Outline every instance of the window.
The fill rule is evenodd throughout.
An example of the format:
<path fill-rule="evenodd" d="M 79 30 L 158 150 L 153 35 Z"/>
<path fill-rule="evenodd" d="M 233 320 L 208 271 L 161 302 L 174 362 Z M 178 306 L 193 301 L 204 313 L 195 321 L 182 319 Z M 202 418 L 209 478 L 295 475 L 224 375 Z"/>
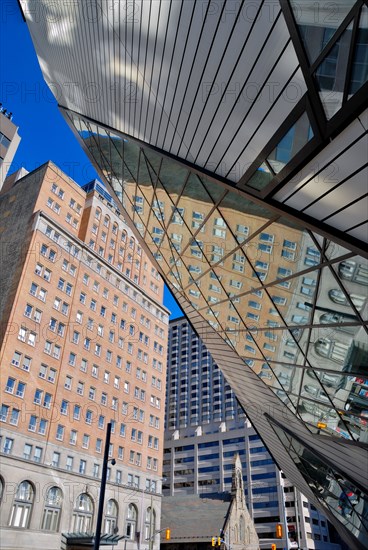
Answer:
<path fill-rule="evenodd" d="M 137 526 L 138 512 L 136 506 L 131 503 L 128 506 L 125 527 L 125 534 L 129 539 L 134 540 Z M 128 485 L 130 480 L 132 485 L 134 484 L 132 474 L 128 474 Z"/>
<path fill-rule="evenodd" d="M 18 409 L 14 408 L 13 407 L 11 414 L 10 420 L 10 424 L 17 426 L 18 424 L 20 412 Z M 1 418 L 0 418 L 2 421 L 2 410 L 1 413 Z"/>
<path fill-rule="evenodd" d="M 45 501 L 44 512 L 43 510 L 41 529 L 44 531 L 58 531 L 61 513 L 61 508 L 63 496 L 60 488 L 55 486 L 49 489 L 46 496 Z"/>
<path fill-rule="evenodd" d="M 34 497 L 34 490 L 32 485 L 27 481 L 22 481 L 19 485 L 15 496 L 10 518 L 9 522 L 9 526 L 13 527 L 17 527 L 21 528 L 28 529 L 33 505 Z"/>
<path fill-rule="evenodd" d="M 115 500 L 111 499 L 107 502 L 106 508 L 105 519 L 104 529 L 104 533 L 112 535 L 114 534 L 118 519 L 118 506 Z"/>
<path fill-rule="evenodd" d="M 251 300 L 249 301 L 248 302 L 248 306 L 255 309 L 260 310 L 261 308 L 261 304 L 256 301 L 252 300 Z"/>
<path fill-rule="evenodd" d="M 81 413 L 81 406 L 77 404 L 74 405 L 73 414 L 73 419 L 78 420 L 80 419 Z"/>
<path fill-rule="evenodd" d="M 6 454 L 11 454 L 12 449 L 14 441 L 12 438 L 6 437 L 5 436 L 3 447 L 3 453 Z"/>
<path fill-rule="evenodd" d="M 13 393 L 15 386 L 15 379 L 8 377 L 7 383 L 6 384 L 5 391 L 8 393 Z"/>
<path fill-rule="evenodd" d="M 5 422 L 7 421 L 8 414 L 9 410 L 9 406 L 8 406 L 4 404 L 1 406 L 0 421 Z"/>
<path fill-rule="evenodd" d="M 60 411 L 62 415 L 63 414 L 66 415 L 68 411 L 68 407 L 69 403 L 67 400 L 63 399 L 61 403 L 61 407 Z"/>
<path fill-rule="evenodd" d="M 20 365 L 22 354 L 20 352 L 16 351 L 14 351 L 13 357 L 11 362 L 13 366 L 19 367 Z"/>
<path fill-rule="evenodd" d="M 64 426 L 63 426 L 59 424 L 57 427 L 56 435 L 56 439 L 60 441 L 62 441 L 64 437 Z"/>
<path fill-rule="evenodd" d="M 59 467 L 60 461 L 60 453 L 55 451 L 53 452 L 52 465 L 54 467 Z"/>
<path fill-rule="evenodd" d="M 145 514 L 145 523 L 144 527 L 145 531 L 144 530 L 145 539 L 149 539 L 150 535 L 151 532 L 155 533 L 156 531 L 156 514 L 154 510 L 150 507 L 148 507 Z"/>
<path fill-rule="evenodd" d="M 285 305 L 287 301 L 287 298 L 285 297 L 279 296 L 275 295 L 277 296 L 271 296 L 271 298 L 274 303 L 274 304 L 281 305 Z"/>
<path fill-rule="evenodd" d="M 73 445 L 76 445 L 77 439 L 77 431 L 75 430 L 71 430 L 70 434 L 70 438 L 69 443 Z"/>
<path fill-rule="evenodd" d="M 24 394 L 26 386 L 25 383 L 21 382 L 18 382 L 18 384 L 16 392 L 16 396 L 22 398 L 24 397 Z"/>
<path fill-rule="evenodd" d="M 36 446 L 34 451 L 33 460 L 36 462 L 41 462 L 42 454 L 43 449 L 40 447 Z"/>
<path fill-rule="evenodd" d="M 88 409 L 86 412 L 85 416 L 85 420 L 86 424 L 87 424 L 91 425 L 92 423 L 93 418 L 93 414 L 92 410 Z"/>
<path fill-rule="evenodd" d="M 81 533 L 87 533 L 92 531 L 93 515 L 93 502 L 90 496 L 86 493 L 81 493 L 77 498 L 74 506 L 73 513 L 71 531 Z"/>

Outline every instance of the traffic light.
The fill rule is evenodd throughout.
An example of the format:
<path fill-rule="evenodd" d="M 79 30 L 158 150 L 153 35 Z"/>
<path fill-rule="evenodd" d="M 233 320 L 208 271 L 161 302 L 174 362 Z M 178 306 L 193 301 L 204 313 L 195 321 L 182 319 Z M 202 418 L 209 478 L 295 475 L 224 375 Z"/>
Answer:
<path fill-rule="evenodd" d="M 212 537 L 212 547 L 215 547 L 216 545 L 216 537 Z"/>
<path fill-rule="evenodd" d="M 317 428 L 319 429 L 323 429 L 327 428 L 327 424 L 323 422 L 317 422 Z"/>
<path fill-rule="evenodd" d="M 281 539 L 283 536 L 283 529 L 282 524 L 276 524 L 276 538 Z"/>
<path fill-rule="evenodd" d="M 170 528 L 167 528 L 165 532 L 165 538 L 166 540 L 170 540 L 171 536 L 171 532 Z"/>
<path fill-rule="evenodd" d="M 274 544 L 271 544 L 271 550 L 277 550 L 276 544 L 272 543 Z"/>

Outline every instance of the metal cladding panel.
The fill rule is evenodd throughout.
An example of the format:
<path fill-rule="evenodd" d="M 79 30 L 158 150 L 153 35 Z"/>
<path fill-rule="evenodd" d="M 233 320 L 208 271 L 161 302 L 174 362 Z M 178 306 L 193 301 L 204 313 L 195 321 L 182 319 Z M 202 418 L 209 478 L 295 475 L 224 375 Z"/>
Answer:
<path fill-rule="evenodd" d="M 266 157 L 268 148 L 284 136 L 279 131 L 283 123 L 294 124 L 297 110 L 307 97 L 310 104 L 317 101 L 318 91 L 316 85 L 306 84 L 306 71 L 297 43 L 298 39 L 289 20 L 287 3 L 276 0 L 257 0 L 251 3 L 232 0 L 226 2 L 158 0 L 128 2 L 104 1 L 55 3 L 50 0 L 22 0 L 22 5 L 46 81 L 60 104 L 67 108 L 158 148 L 226 180 L 229 184 L 237 184 L 244 177 L 246 186 L 258 160 Z M 279 178 L 277 173 L 266 195 L 272 198 L 274 204 L 300 211 L 299 192 L 293 201 L 289 195 L 299 188 L 307 173 L 304 168 L 288 182 L 288 172 Z M 322 106 L 314 104 L 309 117 L 313 130 L 306 141 L 313 139 L 315 148 L 324 138 L 327 153 L 329 138 L 320 135 L 316 120 L 323 115 Z M 306 221 L 311 216 L 322 222 L 322 216 L 311 211 L 304 214 Z M 326 229 L 339 226 L 338 220 L 331 220 Z M 273 196 L 273 188 L 281 183 L 285 186 Z M 331 148 L 338 147 L 339 131 Z M 344 188 L 337 192 L 344 203 Z M 306 193 L 318 193 L 318 189 L 305 189 Z M 308 167 L 313 170 L 316 164 L 312 160 Z M 303 165 L 302 154 L 296 163 Z"/>
<path fill-rule="evenodd" d="M 183 2 L 140 1 L 127 5 L 108 0 L 102 3 L 54 3 L 47 0 L 27 0 L 22 5 L 46 81 L 60 104 L 74 111 L 81 112 L 91 118 L 190 161 L 219 175 L 225 175 L 244 146 L 244 136 L 259 124 L 260 112 L 269 111 L 277 101 L 277 95 L 273 96 L 273 89 L 286 87 L 298 64 L 287 27 L 278 2 L 271 0 L 253 2 L 251 7 L 232 0 L 222 4 L 201 0 L 197 2 Z M 269 139 L 269 128 L 277 128 L 271 111 L 269 118 L 265 117 L 259 129 L 256 151 L 254 145 L 242 153 L 248 158 L 254 157 Z M 285 117 L 296 102 L 288 101 L 288 109 L 281 114 Z M 295 85 L 290 84 L 289 98 L 293 96 Z M 300 90 L 305 90 L 304 81 Z"/>
<path fill-rule="evenodd" d="M 307 165 L 279 192 L 275 195 L 275 199 L 310 216 L 342 231 L 351 233 L 358 225 L 364 228 L 367 218 L 367 165 L 368 135 L 358 118 L 314 159 Z M 358 228 L 356 235 L 364 241 L 367 240 L 367 232 Z"/>
<path fill-rule="evenodd" d="M 280 75 L 277 76 L 277 87 L 270 88 L 266 93 L 275 93 L 276 97 L 272 105 L 267 99 L 258 101 L 251 116 L 245 120 L 240 130 L 237 142 L 231 150 L 238 154 L 229 159 L 233 164 L 228 167 L 228 172 L 221 174 L 229 178 L 232 171 L 234 179 L 239 177 L 254 159 L 261 151 L 269 139 L 269 135 L 276 131 L 288 115 L 295 105 L 294 101 L 290 101 L 288 97 L 297 97 L 305 92 L 306 87 L 300 69 L 295 69 L 295 72 L 287 85 L 282 79 Z M 279 63 L 281 67 L 277 66 L 270 78 L 270 82 L 274 81 L 274 72 L 278 69 L 282 69 L 283 64 L 293 64 L 295 55 L 290 45 L 288 46 Z M 296 96 L 288 96 L 289 93 L 296 94 Z M 267 120 L 267 124 L 263 123 Z"/>
<path fill-rule="evenodd" d="M 359 119 L 356 119 L 343 131 L 326 147 L 318 154 L 286 184 L 273 196 L 277 201 L 291 205 L 291 202 L 295 196 L 300 194 L 303 188 L 315 179 L 317 179 L 319 173 L 328 166 L 334 166 L 333 164 L 345 151 L 349 151 L 350 147 L 358 140 L 363 138 L 365 130 Z M 306 203 L 306 199 L 303 200 L 301 195 L 300 200 L 303 208 Z M 364 158 L 359 160 L 359 164 L 361 165 Z"/>
<path fill-rule="evenodd" d="M 350 229 L 347 233 L 363 241 L 364 241 L 368 233 L 368 222 L 365 223 L 360 225 L 360 226 L 353 229 Z M 363 198 L 363 208 L 366 208 L 366 202 Z"/>

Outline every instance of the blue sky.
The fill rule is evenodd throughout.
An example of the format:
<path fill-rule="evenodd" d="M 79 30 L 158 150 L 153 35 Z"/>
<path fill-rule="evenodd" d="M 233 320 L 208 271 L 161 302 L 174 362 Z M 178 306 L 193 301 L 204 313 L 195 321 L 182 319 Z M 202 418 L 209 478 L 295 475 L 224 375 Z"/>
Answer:
<path fill-rule="evenodd" d="M 7 110 L 13 112 L 13 121 L 19 128 L 19 133 L 22 139 L 11 168 L 10 172 L 24 166 L 29 172 L 50 159 L 81 186 L 98 176 L 90 162 L 65 122 L 57 107 L 57 103 L 43 79 L 27 26 L 23 20 L 16 0 L 4 0 L 0 4 L 0 53 L 1 81 L 0 101 Z M 183 314 L 166 288 L 164 303 L 172 312 L 172 319 Z"/>

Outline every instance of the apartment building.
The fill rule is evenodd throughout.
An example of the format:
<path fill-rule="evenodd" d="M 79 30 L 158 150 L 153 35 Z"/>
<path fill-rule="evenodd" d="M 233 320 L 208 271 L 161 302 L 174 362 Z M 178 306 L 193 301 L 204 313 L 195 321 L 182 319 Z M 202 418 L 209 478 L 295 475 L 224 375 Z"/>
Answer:
<path fill-rule="evenodd" d="M 112 429 L 103 525 L 103 533 L 126 538 L 120 544 L 132 549 L 148 547 L 147 538 L 159 528 L 164 418 L 165 374 L 168 325 L 168 312 L 163 306 L 163 282 L 126 223 L 117 205 L 101 184 L 94 180 L 82 188 L 49 162 L 19 179 L 0 195 L 2 295 L 0 305 L 2 323 L 1 340 L 1 423 L 2 548 L 60 548 L 61 535 L 77 533 L 93 534 L 95 530 L 106 426 L 111 421 Z M 160 543 L 155 536 L 154 547 Z"/>
<path fill-rule="evenodd" d="M 309 550 L 340 550 L 340 546 L 331 542 L 326 518 L 290 483 L 278 468 L 261 439 L 239 405 L 233 392 L 206 347 L 190 326 L 185 317 L 170 321 L 169 336 L 166 396 L 166 421 L 163 469 L 163 494 L 173 496 L 192 494 L 206 496 L 216 493 L 231 492 L 234 455 L 238 453 L 242 461 L 244 485 L 247 505 L 259 538 L 260 548 L 270 548 L 273 543 L 278 548 L 305 548 Z M 276 529 L 278 524 L 282 525 L 282 539 L 276 539 Z"/>

